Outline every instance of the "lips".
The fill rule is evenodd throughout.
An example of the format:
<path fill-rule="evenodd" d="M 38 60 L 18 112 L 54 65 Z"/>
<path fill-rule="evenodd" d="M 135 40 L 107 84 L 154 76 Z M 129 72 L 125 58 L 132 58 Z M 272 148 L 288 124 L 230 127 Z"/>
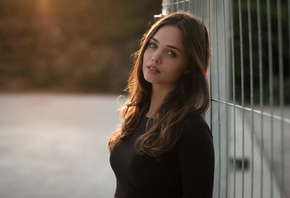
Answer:
<path fill-rule="evenodd" d="M 147 67 L 151 73 L 160 73 L 160 71 L 154 66 L 151 65 L 147 66 Z"/>

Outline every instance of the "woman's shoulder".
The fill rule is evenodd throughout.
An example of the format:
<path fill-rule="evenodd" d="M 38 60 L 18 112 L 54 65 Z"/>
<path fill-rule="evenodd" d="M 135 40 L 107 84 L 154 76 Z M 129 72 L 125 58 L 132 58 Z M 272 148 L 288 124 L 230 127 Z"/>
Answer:
<path fill-rule="evenodd" d="M 206 135 L 206 136 L 210 135 L 211 138 L 212 136 L 211 131 L 203 115 L 202 115 L 191 114 L 186 117 L 185 118 L 184 123 L 183 130 L 182 134 L 187 136 Z"/>
<path fill-rule="evenodd" d="M 177 148 L 179 148 L 179 150 L 182 156 L 185 155 L 191 155 L 191 152 L 200 151 L 201 153 L 204 151 L 209 152 L 213 152 L 213 139 L 210 128 L 209 127 L 204 118 L 204 116 L 200 115 L 189 115 L 185 118 L 182 131 L 180 137 L 178 141 Z"/>

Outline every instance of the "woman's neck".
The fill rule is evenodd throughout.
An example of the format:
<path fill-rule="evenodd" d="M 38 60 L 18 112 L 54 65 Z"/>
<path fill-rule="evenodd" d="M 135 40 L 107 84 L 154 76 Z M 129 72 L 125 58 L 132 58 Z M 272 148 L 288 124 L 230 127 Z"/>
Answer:
<path fill-rule="evenodd" d="M 148 111 L 146 115 L 148 117 L 154 117 L 154 113 L 160 108 L 163 103 L 164 100 L 167 94 L 172 90 L 171 88 L 167 88 L 167 89 L 161 86 L 155 86 L 157 85 L 153 86 L 152 85 L 152 90 L 151 97 L 150 106 Z"/>

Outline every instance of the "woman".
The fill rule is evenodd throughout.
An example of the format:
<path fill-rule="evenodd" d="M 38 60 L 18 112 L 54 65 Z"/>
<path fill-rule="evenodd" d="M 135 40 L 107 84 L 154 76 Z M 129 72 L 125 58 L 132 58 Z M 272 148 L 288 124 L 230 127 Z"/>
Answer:
<path fill-rule="evenodd" d="M 209 47 L 208 34 L 206 28 L 199 20 L 188 14 L 179 12 L 167 16 L 156 22 L 142 38 L 140 49 L 135 54 L 135 63 L 128 82 L 129 98 L 122 111 L 123 122 L 119 130 L 114 133 L 109 140 L 110 162 L 117 179 L 117 186 L 114 198 L 205 198 L 212 197 L 214 168 L 214 153 L 211 133 L 203 117 L 208 107 L 209 101 L 209 93 L 207 81 L 207 75 L 209 64 Z"/>

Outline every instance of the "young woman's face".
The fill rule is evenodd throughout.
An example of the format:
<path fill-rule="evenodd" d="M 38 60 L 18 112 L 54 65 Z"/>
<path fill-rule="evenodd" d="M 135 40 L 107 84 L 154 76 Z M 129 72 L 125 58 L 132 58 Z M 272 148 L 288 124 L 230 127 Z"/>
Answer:
<path fill-rule="evenodd" d="M 167 89 L 173 89 L 182 75 L 189 73 L 188 62 L 188 57 L 184 48 L 182 40 L 182 32 L 177 26 L 167 25 L 160 28 L 155 34 L 149 42 L 147 47 L 144 52 L 143 59 L 143 65 L 142 67 L 145 80 L 152 84 L 153 86 L 156 85 L 162 86 Z"/>

